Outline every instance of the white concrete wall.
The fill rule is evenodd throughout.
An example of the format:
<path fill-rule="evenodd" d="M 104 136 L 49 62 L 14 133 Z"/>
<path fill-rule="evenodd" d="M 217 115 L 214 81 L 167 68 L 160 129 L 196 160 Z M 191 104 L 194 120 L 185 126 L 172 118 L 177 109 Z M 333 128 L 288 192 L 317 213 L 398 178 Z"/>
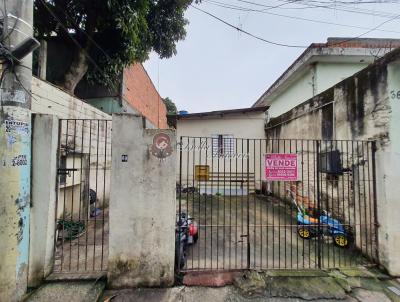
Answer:
<path fill-rule="evenodd" d="M 174 281 L 175 229 L 176 209 L 175 176 L 176 151 L 174 130 L 166 130 L 143 129 L 144 124 L 141 116 L 124 114 L 113 114 L 113 144 L 110 209 L 109 216 L 110 231 L 109 238 L 108 280 L 110 288 L 123 288 L 145 286 L 171 286 Z M 171 155 L 163 159 L 159 159 L 151 154 L 150 149 L 153 143 L 153 136 L 158 133 L 164 133 L 170 136 L 173 151 Z M 122 155 L 127 155 L 127 161 L 122 161 Z"/>
<path fill-rule="evenodd" d="M 316 82 L 317 94 L 322 92 L 329 88 L 348 77 L 368 66 L 368 63 L 337 63 L 323 62 L 319 62 L 316 66 Z"/>
<path fill-rule="evenodd" d="M 337 83 L 361 70 L 367 66 L 367 63 L 341 63 L 319 62 L 315 64 L 315 69 L 311 68 L 301 75 L 298 79 L 291 83 L 279 93 L 265 103 L 270 105 L 269 113 L 271 117 L 276 117 L 290 110 L 296 106 L 316 95 L 324 91 Z"/>
<path fill-rule="evenodd" d="M 51 272 L 53 264 L 54 239 L 55 229 L 56 182 L 57 168 L 56 170 L 58 137 L 58 118 L 53 115 L 34 114 L 33 117 L 32 162 L 32 201 L 30 221 L 30 242 L 29 259 L 28 286 L 35 287 L 39 285 L 47 275 Z"/>
<path fill-rule="evenodd" d="M 39 79 L 33 76 L 32 83 L 32 92 L 33 96 L 32 101 L 32 113 L 52 114 L 57 116 L 60 118 L 91 119 L 111 119 L 111 116 L 75 97 L 48 82 Z"/>
<path fill-rule="evenodd" d="M 181 136 L 186 136 L 209 137 L 214 134 L 233 134 L 235 138 L 265 138 L 265 134 L 264 127 L 266 119 L 265 113 L 261 113 L 251 113 L 232 115 L 226 115 L 222 117 L 218 116 L 214 117 L 194 118 L 186 119 L 181 119 L 177 121 L 177 139 Z"/>
<path fill-rule="evenodd" d="M 284 91 L 273 97 L 266 102 L 270 107 L 268 111 L 271 117 L 276 117 L 288 111 L 305 100 L 310 99 L 313 95 L 313 70 L 308 70 L 303 74 L 299 78 L 284 89 Z"/>
<path fill-rule="evenodd" d="M 193 181 L 194 165 L 206 165 L 210 166 L 210 172 L 228 173 L 233 172 L 245 172 L 248 170 L 247 165 L 247 157 L 241 158 L 247 154 L 247 139 L 249 139 L 249 171 L 255 173 L 257 179 L 255 185 L 258 190 L 261 186 L 260 156 L 260 143 L 259 139 L 265 139 L 265 130 L 266 114 L 258 112 L 256 113 L 250 113 L 220 116 L 199 118 L 181 119 L 177 121 L 177 139 L 179 144 L 181 136 L 183 145 L 182 156 L 182 186 L 192 186 L 197 183 Z M 233 148 L 234 154 L 230 157 L 223 158 L 218 156 L 212 156 L 212 135 L 233 135 Z M 177 182 L 179 179 L 180 160 L 178 156 L 177 161 Z M 195 153 L 191 152 L 194 147 Z M 198 149 L 201 142 L 202 147 Z M 200 143 L 200 137 L 202 138 Z"/>
<path fill-rule="evenodd" d="M 378 210 L 380 226 L 379 239 L 381 244 L 380 254 L 382 263 L 389 271 L 391 275 L 400 276 L 400 221 L 399 217 L 400 209 L 400 149 L 400 60 L 388 65 L 388 77 L 387 96 L 390 109 L 389 132 L 390 145 L 379 149 L 377 153 L 377 181 L 379 206 Z"/>

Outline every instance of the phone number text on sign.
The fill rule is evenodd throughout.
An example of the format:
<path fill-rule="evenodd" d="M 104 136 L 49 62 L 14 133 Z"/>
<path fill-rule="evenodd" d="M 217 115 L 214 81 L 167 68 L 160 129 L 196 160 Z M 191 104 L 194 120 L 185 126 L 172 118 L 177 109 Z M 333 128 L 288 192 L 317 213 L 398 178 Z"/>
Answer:
<path fill-rule="evenodd" d="M 272 153 L 270 154 L 265 154 L 265 175 L 267 181 L 298 181 L 298 161 L 297 154 L 290 154 Z"/>

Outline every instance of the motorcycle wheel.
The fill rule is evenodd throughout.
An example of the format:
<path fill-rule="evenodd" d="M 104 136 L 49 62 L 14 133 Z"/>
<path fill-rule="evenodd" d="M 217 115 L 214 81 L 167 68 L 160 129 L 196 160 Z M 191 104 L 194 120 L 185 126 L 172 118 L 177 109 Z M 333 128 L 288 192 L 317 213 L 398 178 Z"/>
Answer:
<path fill-rule="evenodd" d="M 181 269 L 185 266 L 185 262 L 186 258 L 185 254 L 184 249 L 183 243 L 181 243 L 178 251 L 178 248 L 175 249 L 175 267 Z"/>

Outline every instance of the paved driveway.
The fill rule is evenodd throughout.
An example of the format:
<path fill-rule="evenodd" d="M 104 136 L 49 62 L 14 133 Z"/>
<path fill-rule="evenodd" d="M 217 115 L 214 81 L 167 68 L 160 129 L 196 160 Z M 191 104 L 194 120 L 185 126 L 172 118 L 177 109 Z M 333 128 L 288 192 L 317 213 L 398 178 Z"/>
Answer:
<path fill-rule="evenodd" d="M 365 262 L 357 251 L 352 247 L 345 249 L 336 247 L 330 236 L 325 236 L 318 252 L 318 243 L 317 239 L 304 240 L 298 236 L 297 231 L 296 208 L 274 197 L 258 197 L 254 195 L 244 196 L 207 196 L 196 194 L 183 194 L 181 205 L 182 211 L 188 212 L 199 224 L 199 240 L 190 248 L 187 262 L 185 266 L 185 270 L 232 269 L 256 268 L 263 269 L 273 268 L 278 269 L 290 269 L 317 268 L 319 254 L 322 268 L 351 266 Z"/>

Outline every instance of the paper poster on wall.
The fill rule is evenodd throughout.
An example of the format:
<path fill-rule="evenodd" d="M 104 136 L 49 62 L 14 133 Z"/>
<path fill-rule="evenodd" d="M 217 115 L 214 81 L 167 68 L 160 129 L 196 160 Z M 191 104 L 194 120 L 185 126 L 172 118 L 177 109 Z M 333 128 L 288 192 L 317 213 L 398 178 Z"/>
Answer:
<path fill-rule="evenodd" d="M 298 159 L 297 154 L 272 153 L 271 153 L 269 154 L 265 154 L 265 177 L 267 181 L 298 181 Z"/>

